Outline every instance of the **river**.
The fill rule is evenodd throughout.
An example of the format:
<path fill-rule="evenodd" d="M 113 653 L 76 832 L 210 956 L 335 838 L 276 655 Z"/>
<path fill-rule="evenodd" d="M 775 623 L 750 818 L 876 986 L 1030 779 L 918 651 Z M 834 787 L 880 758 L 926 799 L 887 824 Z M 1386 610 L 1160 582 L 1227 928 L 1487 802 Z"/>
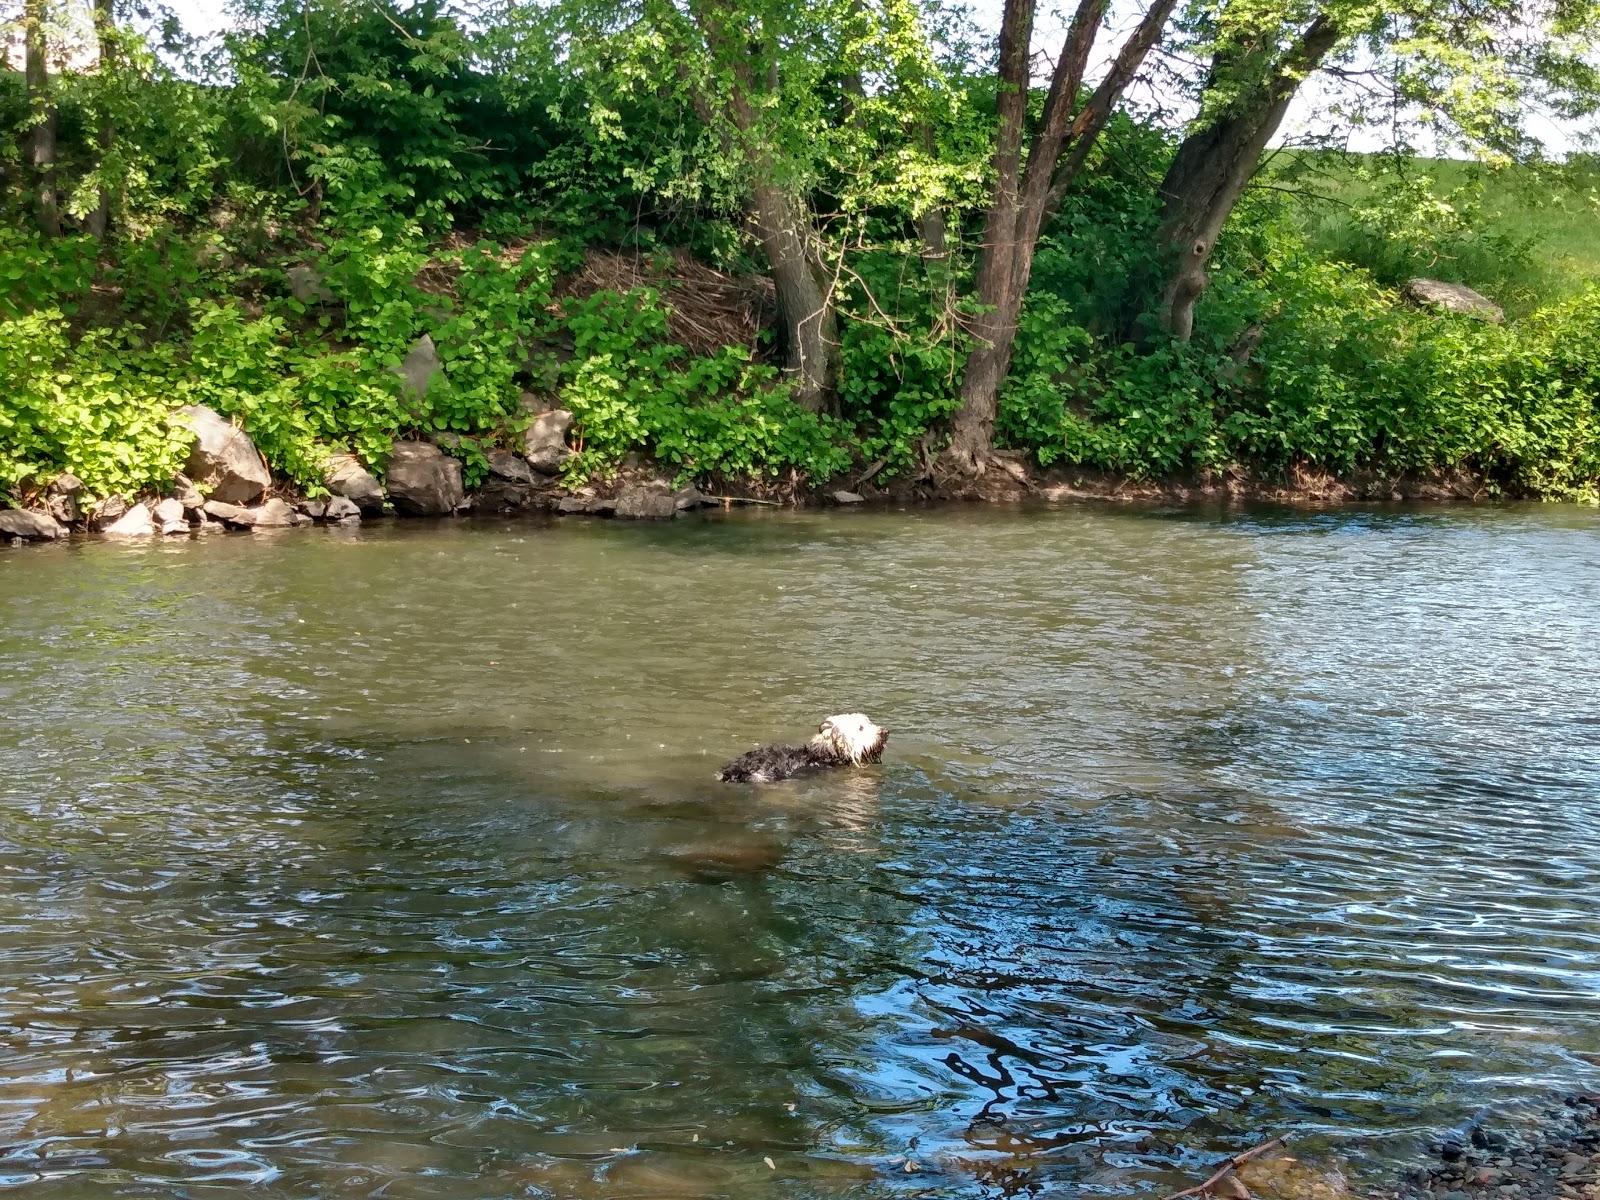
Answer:
<path fill-rule="evenodd" d="M 1600 1076 L 1600 514 L 1566 506 L 1305 512 L 1082 508 L 719 515 L 664 526 L 607 522 L 404 524 L 123 545 L 100 541 L 0 552 L 0 1186 L 33 1197 L 765 1197 L 1160 1193 L 1263 1135 L 1293 1130 L 1304 1151 L 1376 1175 L 1487 1104 L 1512 1105 Z M 803 738 L 824 714 L 861 709 L 892 730 L 883 766 L 757 789 L 713 782 L 719 763 L 757 741 Z"/>

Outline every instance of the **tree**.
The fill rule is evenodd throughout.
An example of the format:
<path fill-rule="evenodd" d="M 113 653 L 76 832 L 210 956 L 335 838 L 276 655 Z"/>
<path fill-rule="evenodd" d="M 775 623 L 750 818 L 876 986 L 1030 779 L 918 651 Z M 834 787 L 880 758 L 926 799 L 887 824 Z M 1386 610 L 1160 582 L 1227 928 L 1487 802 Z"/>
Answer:
<path fill-rule="evenodd" d="M 1315 6 L 1228 0 L 1217 10 L 1198 14 L 1196 43 L 1209 49 L 1209 63 L 1200 92 L 1201 112 L 1181 142 L 1159 188 L 1163 211 L 1155 251 L 1164 269 L 1153 324 L 1180 342 L 1191 338 L 1196 304 L 1208 286 L 1206 266 L 1226 223 L 1304 81 L 1319 70 L 1352 71 L 1387 94 L 1386 119 L 1430 123 L 1455 144 L 1493 155 L 1526 156 L 1538 150 L 1524 129 L 1537 101 L 1569 116 L 1594 111 L 1600 95 L 1600 76 L 1589 56 L 1600 21 L 1600 7 L 1588 0 L 1549 0 L 1532 6 L 1508 0 L 1414 0 L 1405 8 L 1380 9 L 1362 0 L 1330 0 Z"/>
<path fill-rule="evenodd" d="M 1106 0 L 1081 0 L 1058 53 L 1043 113 L 1024 164 L 1022 153 L 1029 96 L 1031 35 L 1038 0 L 1005 0 L 1000 34 L 993 193 L 985 224 L 974 292 L 978 310 L 969 327 L 975 341 L 965 366 L 946 462 L 961 474 L 982 474 L 991 456 L 999 391 L 1007 374 L 1040 233 L 1052 217 L 1126 89 L 1168 22 L 1177 0 L 1154 0 L 1116 55 L 1105 77 L 1087 98 L 1082 95 L 1085 71 L 1106 12 Z"/>
<path fill-rule="evenodd" d="M 93 0 L 93 24 L 98 52 L 100 73 L 106 77 L 115 69 L 116 39 L 114 0 Z M 104 237 L 110 225 L 111 197 L 109 188 L 103 181 L 98 190 L 98 202 L 88 218 L 88 230 L 94 237 Z M 99 165 L 103 171 L 112 152 L 115 136 L 115 124 L 108 105 L 101 114 L 98 135 Z"/>
<path fill-rule="evenodd" d="M 831 282 L 824 273 L 813 215 L 804 195 L 785 182 L 773 131 L 758 118 L 756 105 L 780 91 L 782 64 L 773 56 L 776 33 L 765 30 L 759 14 L 748 9 L 742 12 L 724 0 L 692 0 L 692 19 L 703 37 L 707 79 L 718 85 L 697 96 L 703 117 L 726 120 L 732 124 L 731 136 L 748 169 L 753 223 L 775 287 L 794 399 L 803 407 L 817 412 L 829 405 L 837 387 L 839 348 L 836 307 Z M 766 57 L 766 71 L 759 77 L 755 65 L 759 57 Z"/>
<path fill-rule="evenodd" d="M 24 0 L 25 80 L 29 105 L 28 156 L 32 171 L 36 219 L 41 231 L 50 236 L 60 235 L 61 229 L 61 207 L 56 175 L 56 112 L 47 60 L 49 15 L 47 0 Z"/>

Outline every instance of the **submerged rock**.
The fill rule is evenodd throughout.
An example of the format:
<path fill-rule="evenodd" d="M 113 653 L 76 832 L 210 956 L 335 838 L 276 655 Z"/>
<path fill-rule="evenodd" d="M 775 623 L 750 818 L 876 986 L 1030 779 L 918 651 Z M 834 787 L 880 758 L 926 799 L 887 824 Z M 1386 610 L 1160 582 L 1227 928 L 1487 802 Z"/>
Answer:
<path fill-rule="evenodd" d="M 66 528 L 50 515 L 21 509 L 0 509 L 0 536 L 6 539 L 35 540 L 55 540 L 67 534 Z"/>
<path fill-rule="evenodd" d="M 677 515 L 678 506 L 674 495 L 661 484 L 627 485 L 618 494 L 615 504 L 616 517 L 624 519 L 670 519 Z"/>
<path fill-rule="evenodd" d="M 397 512 L 411 516 L 433 516 L 450 515 L 465 504 L 460 464 L 431 443 L 417 442 L 395 442 L 390 458 L 388 480 L 390 498 Z"/>
<path fill-rule="evenodd" d="M 179 410 L 181 417 L 196 438 L 185 469 L 186 475 L 196 482 L 209 485 L 209 498 L 229 504 L 248 504 L 261 496 L 271 484 L 270 474 L 261 455 L 245 432 L 207 407 L 192 404 Z"/>
<path fill-rule="evenodd" d="M 116 537 L 148 537 L 156 534 L 156 527 L 150 510 L 144 503 L 132 505 L 118 520 L 101 530 L 105 535 Z"/>
<path fill-rule="evenodd" d="M 173 498 L 161 499 L 154 507 L 153 518 L 163 535 L 189 533 L 189 524 L 185 515 L 185 507 L 180 500 Z"/>
<path fill-rule="evenodd" d="M 365 513 L 381 513 L 385 500 L 384 488 L 353 454 L 339 453 L 329 457 L 324 468 L 324 485 L 334 494 L 352 501 Z"/>
<path fill-rule="evenodd" d="M 1424 278 L 1413 278 L 1404 285 L 1402 292 L 1406 298 L 1421 306 L 1480 318 L 1497 324 L 1504 322 L 1504 312 L 1498 304 L 1472 289 L 1460 284 Z"/>

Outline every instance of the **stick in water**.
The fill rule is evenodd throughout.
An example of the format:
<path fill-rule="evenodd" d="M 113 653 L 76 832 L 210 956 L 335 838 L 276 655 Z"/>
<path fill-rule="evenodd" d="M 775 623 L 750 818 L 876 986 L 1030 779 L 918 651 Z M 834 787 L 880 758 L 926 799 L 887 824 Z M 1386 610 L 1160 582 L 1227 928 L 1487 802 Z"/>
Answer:
<path fill-rule="evenodd" d="M 1167 1200 L 1180 1200 L 1185 1197 L 1209 1195 L 1214 1187 L 1227 1175 L 1245 1163 L 1273 1149 L 1285 1147 L 1287 1142 L 1287 1136 L 1277 1136 L 1229 1158 L 1202 1184 L 1172 1194 Z"/>

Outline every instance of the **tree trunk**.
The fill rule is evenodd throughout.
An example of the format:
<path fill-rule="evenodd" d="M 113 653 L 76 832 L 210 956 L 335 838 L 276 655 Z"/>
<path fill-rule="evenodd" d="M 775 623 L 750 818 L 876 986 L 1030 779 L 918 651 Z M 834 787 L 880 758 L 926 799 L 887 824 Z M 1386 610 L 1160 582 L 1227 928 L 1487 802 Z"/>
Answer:
<path fill-rule="evenodd" d="M 115 50 L 114 0 L 94 0 L 93 22 L 98 46 L 99 69 L 103 77 L 113 69 Z M 96 209 L 89 215 L 88 230 L 95 238 L 102 238 L 108 233 L 110 222 L 111 198 L 109 188 L 101 183 Z M 103 170 L 114 143 L 114 125 L 108 108 L 102 115 L 98 135 L 100 166 Z"/>
<path fill-rule="evenodd" d="M 947 276 L 948 252 L 947 218 L 943 207 L 935 205 L 926 209 L 917 221 L 918 232 L 921 243 L 921 255 L 931 274 L 936 272 L 941 281 Z M 922 149 L 931 161 L 935 158 L 937 149 L 932 124 L 924 119 L 920 125 L 919 133 Z"/>
<path fill-rule="evenodd" d="M 1005 0 L 1000 28 L 994 192 L 985 223 L 975 288 L 982 310 L 973 317 L 969 329 L 976 342 L 963 375 L 960 404 L 953 422 L 952 439 L 945 454 L 957 469 L 970 475 L 980 472 L 992 449 L 997 392 L 1003 371 L 992 349 L 1004 338 L 1021 184 L 1021 150 L 1028 97 L 1029 55 L 1036 0 Z"/>
<path fill-rule="evenodd" d="M 1340 29 L 1327 14 L 1317 15 L 1263 83 L 1234 102 L 1226 114 L 1186 137 L 1175 154 L 1160 188 L 1165 207 L 1158 240 L 1170 263 L 1157 314 L 1159 326 L 1181 342 L 1192 336 L 1195 305 L 1210 283 L 1205 268 L 1222 228 L 1259 163 L 1268 141 L 1276 133 L 1301 82 L 1340 41 Z"/>
<path fill-rule="evenodd" d="M 692 0 L 691 13 L 713 55 L 728 65 L 730 76 L 727 96 L 721 98 L 733 126 L 740 132 L 743 154 L 751 172 L 752 215 L 773 279 L 784 337 L 786 362 L 796 404 L 816 413 L 829 408 L 836 394 L 840 348 L 833 291 L 824 274 L 809 205 L 801 194 L 781 183 L 774 155 L 759 142 L 758 122 L 750 98 L 758 91 L 749 53 L 724 27 L 715 0 Z M 709 124 L 715 119 L 708 99 L 698 92 L 694 94 L 695 107 Z M 766 86 L 777 89 L 776 64 L 770 66 Z"/>
<path fill-rule="evenodd" d="M 1103 81 L 1080 110 L 1077 99 L 1107 0 L 1081 0 L 1058 57 L 1041 125 L 1019 180 L 1021 115 L 1006 107 L 1006 91 L 1001 92 L 996 195 L 988 220 L 975 292 L 983 310 L 969 326 L 976 342 L 967 359 L 949 457 L 960 471 L 978 473 L 992 450 L 999 391 L 1009 371 L 1017 328 L 1041 232 L 1051 218 L 1127 86 L 1166 25 L 1177 0 L 1155 0 L 1121 48 Z M 1008 52 L 1016 48 L 1003 21 L 1001 37 L 1002 90 L 1008 86 Z M 1012 20 L 1012 3 L 1007 3 L 1004 21 Z M 1021 94 L 1026 99 L 1026 61 Z M 1022 46 L 1025 61 L 1028 35 L 1024 32 Z M 1068 144 L 1073 152 L 1063 161 Z"/>
<path fill-rule="evenodd" d="M 786 366 L 793 378 L 793 399 L 809 411 L 824 411 L 836 391 L 839 344 L 836 313 L 831 291 L 820 274 L 808 211 L 801 200 L 781 187 L 758 183 L 753 188 L 753 205 L 756 229 L 767 258 L 774 283 L 786 344 Z"/>
<path fill-rule="evenodd" d="M 61 233 L 60 202 L 56 186 L 56 112 L 50 92 L 47 59 L 46 22 L 46 0 L 26 0 L 24 13 L 25 61 L 25 80 L 30 112 L 29 157 L 33 173 L 37 220 L 40 230 L 47 235 L 55 236 Z"/>

